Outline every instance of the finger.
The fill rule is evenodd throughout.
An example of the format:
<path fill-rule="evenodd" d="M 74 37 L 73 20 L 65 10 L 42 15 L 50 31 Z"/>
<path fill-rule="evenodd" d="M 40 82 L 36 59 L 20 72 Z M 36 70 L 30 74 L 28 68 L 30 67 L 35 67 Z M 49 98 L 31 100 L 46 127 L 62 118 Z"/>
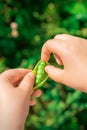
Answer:
<path fill-rule="evenodd" d="M 3 72 L 0 76 L 0 78 L 4 79 L 8 81 L 13 84 L 17 84 L 20 80 L 21 81 L 24 76 L 30 71 L 32 70 L 29 70 L 20 68 L 18 69 L 10 69 Z"/>
<path fill-rule="evenodd" d="M 41 53 L 41 60 L 46 61 L 48 61 L 50 58 L 50 54 L 53 53 L 54 55 L 54 53 L 60 56 L 61 57 L 63 53 L 63 43 L 65 42 L 59 39 L 51 39 L 53 40 L 49 40 L 43 45 Z"/>
<path fill-rule="evenodd" d="M 50 78 L 57 82 L 58 82 L 62 83 L 64 79 L 63 80 L 64 76 L 64 70 L 62 69 L 57 68 L 51 65 L 48 66 L 47 67 L 46 65 L 45 70 L 48 74 Z"/>
<path fill-rule="evenodd" d="M 32 95 L 32 96 L 36 97 L 40 97 L 42 95 L 42 91 L 39 89 L 38 89 L 34 91 Z"/>
<path fill-rule="evenodd" d="M 35 99 L 31 99 L 30 102 L 30 106 L 32 106 L 36 104 L 36 100 Z"/>
<path fill-rule="evenodd" d="M 54 57 L 56 61 L 59 65 L 63 65 L 63 63 L 61 59 L 58 55 L 54 54 Z"/>
<path fill-rule="evenodd" d="M 33 72 L 30 72 L 26 74 L 24 78 L 21 82 L 19 86 L 21 88 L 26 91 L 30 94 L 32 93 L 32 87 L 33 89 L 35 74 L 34 76 Z"/>

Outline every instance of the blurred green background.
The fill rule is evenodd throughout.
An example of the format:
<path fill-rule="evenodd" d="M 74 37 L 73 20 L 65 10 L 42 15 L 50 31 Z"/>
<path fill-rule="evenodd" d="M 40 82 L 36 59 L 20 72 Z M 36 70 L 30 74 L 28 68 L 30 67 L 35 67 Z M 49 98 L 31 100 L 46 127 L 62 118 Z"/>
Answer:
<path fill-rule="evenodd" d="M 30 0 L 0 0 L 0 72 L 2 72 L 7 69 L 10 68 L 18 68 L 16 67 L 31 68 L 31 70 L 40 58 L 42 45 L 50 38 L 53 38 L 56 34 L 60 34 L 65 33 L 85 38 L 87 38 L 87 0 L 38 0 L 34 1 Z M 43 92 L 43 95 L 37 101 L 37 102 L 36 106 L 32 107 L 31 107 L 29 116 L 27 119 L 25 126 L 25 130 L 87 130 L 87 96 L 86 94 L 72 89 L 63 85 L 56 83 L 53 81 L 49 79 L 44 85 L 42 88 Z M 51 58 L 51 63 L 55 61 Z"/>

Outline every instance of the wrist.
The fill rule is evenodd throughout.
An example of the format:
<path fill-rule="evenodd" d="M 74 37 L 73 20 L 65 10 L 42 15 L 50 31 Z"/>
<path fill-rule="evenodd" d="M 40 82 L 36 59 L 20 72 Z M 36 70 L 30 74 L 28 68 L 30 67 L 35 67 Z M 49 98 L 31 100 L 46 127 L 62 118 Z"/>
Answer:
<path fill-rule="evenodd" d="M 15 122 L 14 124 L 10 122 L 9 124 L 8 120 L 7 123 L 6 121 L 6 120 L 4 121 L 5 123 L 0 124 L 0 130 L 24 130 L 24 126 L 21 124 L 22 125 L 17 125 Z M 14 122 L 16 121 L 15 119 Z"/>
<path fill-rule="evenodd" d="M 10 127 L 10 125 L 7 129 L 7 127 L 0 127 L 1 130 L 24 130 L 24 126 L 23 128 L 15 127 Z M 5 125 L 5 124 L 4 123 L 4 125 Z"/>
<path fill-rule="evenodd" d="M 0 130 L 24 130 L 24 125 L 25 123 L 22 118 L 21 120 L 20 117 L 17 116 L 19 116 L 17 111 L 15 114 L 13 113 L 8 109 L 5 109 L 4 111 L 4 107 L 1 107 L 0 118 Z M 9 114 L 10 114 L 10 115 L 9 116 Z M 13 115 L 12 116 L 12 114 L 13 114 Z"/>

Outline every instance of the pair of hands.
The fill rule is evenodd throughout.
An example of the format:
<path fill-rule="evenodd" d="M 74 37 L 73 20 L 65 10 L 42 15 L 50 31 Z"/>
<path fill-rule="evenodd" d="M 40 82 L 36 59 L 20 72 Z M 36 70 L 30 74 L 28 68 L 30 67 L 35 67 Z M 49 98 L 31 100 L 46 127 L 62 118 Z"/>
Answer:
<path fill-rule="evenodd" d="M 80 91 L 87 92 L 87 78 L 86 80 L 87 74 L 87 40 L 85 39 L 80 38 L 64 34 L 60 35 L 55 36 L 55 38 L 51 40 L 49 40 L 43 45 L 41 55 L 41 59 L 44 61 L 48 61 L 50 58 L 50 54 L 53 53 L 55 59 L 59 65 L 63 65 L 64 67 L 64 69 L 60 69 L 55 67 L 55 66 L 50 65 L 45 68 L 45 70 L 48 74 L 50 78 L 57 82 L 59 82 L 69 86 L 75 89 L 82 90 Z M 38 97 L 41 95 L 41 91 L 40 90 L 36 90 L 32 95 L 32 90 L 34 83 L 34 74 L 30 71 L 32 70 L 20 69 L 11 69 L 13 70 L 8 70 L 4 72 L 0 75 L 0 129 L 5 130 L 22 130 L 24 129 L 24 125 L 27 115 L 29 111 L 29 106 L 35 104 L 35 100 L 31 98 L 33 97 L 32 96 Z"/>

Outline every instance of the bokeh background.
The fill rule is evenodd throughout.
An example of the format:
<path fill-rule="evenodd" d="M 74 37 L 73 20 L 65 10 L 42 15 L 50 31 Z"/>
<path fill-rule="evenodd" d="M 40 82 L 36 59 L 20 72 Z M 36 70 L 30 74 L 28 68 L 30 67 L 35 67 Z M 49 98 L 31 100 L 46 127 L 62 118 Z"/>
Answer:
<path fill-rule="evenodd" d="M 43 45 L 48 39 L 52 38 L 57 34 L 64 34 L 62 33 L 70 34 L 84 38 L 87 38 L 87 0 L 38 0 L 34 1 L 30 0 L 0 0 L 0 72 L 2 72 L 7 69 L 12 68 L 16 68 L 20 67 L 27 68 L 31 68 L 31 70 L 40 58 L 41 54 L 41 49 Z M 26 121 L 25 128 L 25 130 L 87 130 L 87 94 L 80 92 L 65 86 L 61 84 L 59 84 L 49 79 L 44 85 L 41 89 L 42 89 L 43 93 L 42 97 L 38 98 L 36 106 L 30 108 L 30 113 Z M 50 62 L 54 64 L 54 60 L 52 57 L 50 61 Z"/>

